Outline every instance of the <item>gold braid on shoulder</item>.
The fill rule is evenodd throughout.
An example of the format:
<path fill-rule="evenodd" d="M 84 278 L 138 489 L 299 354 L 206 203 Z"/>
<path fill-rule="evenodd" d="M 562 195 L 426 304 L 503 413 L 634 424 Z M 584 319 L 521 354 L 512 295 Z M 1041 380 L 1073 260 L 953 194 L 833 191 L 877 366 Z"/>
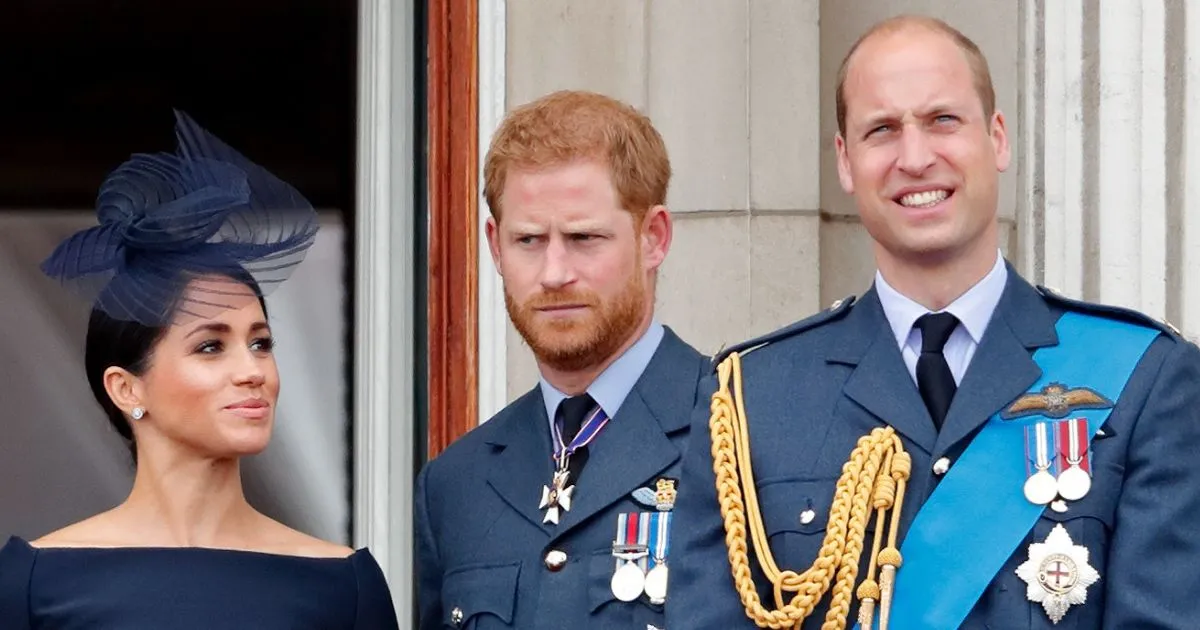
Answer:
<path fill-rule="evenodd" d="M 714 472 L 733 579 L 748 617 L 760 628 L 799 628 L 833 585 L 831 603 L 822 630 L 840 630 L 846 628 L 870 511 L 874 509 L 876 522 L 868 574 L 856 591 L 861 602 L 859 620 L 863 630 L 871 630 L 877 603 L 880 630 L 887 630 L 894 578 L 901 561 L 896 542 L 905 487 L 911 471 L 911 459 L 892 428 L 878 428 L 858 440 L 838 480 L 823 544 L 813 565 L 802 573 L 779 569 L 768 544 L 752 470 L 739 353 L 731 353 L 718 367 L 719 386 L 711 400 L 710 426 Z M 754 584 L 748 554 L 748 534 L 760 568 L 774 588 L 775 609 L 764 608 Z M 890 512 L 887 546 L 881 549 L 883 531 Z M 793 594 L 785 604 L 784 593 Z"/>

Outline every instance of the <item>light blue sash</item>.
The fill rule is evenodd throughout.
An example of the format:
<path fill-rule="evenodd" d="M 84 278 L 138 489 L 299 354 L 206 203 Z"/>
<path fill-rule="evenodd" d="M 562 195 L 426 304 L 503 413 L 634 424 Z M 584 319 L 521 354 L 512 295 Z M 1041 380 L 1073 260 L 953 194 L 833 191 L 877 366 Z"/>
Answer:
<path fill-rule="evenodd" d="M 985 590 L 1043 513 L 1045 506 L 1029 503 L 1022 492 L 1026 477 L 1024 426 L 1047 418 L 1039 416 L 1003 421 L 997 412 L 981 430 L 916 515 L 900 549 L 904 561 L 898 573 L 890 621 L 894 628 L 933 630 L 958 628 Z M 1160 332 L 1154 329 L 1068 311 L 1057 321 L 1058 345 L 1035 350 L 1033 358 L 1044 373 L 1031 389 L 1035 391 L 1052 382 L 1062 383 L 1070 387 L 1087 387 L 1116 403 L 1139 360 Z M 1069 417 L 1087 419 L 1089 443 L 1112 409 L 1073 410 Z"/>

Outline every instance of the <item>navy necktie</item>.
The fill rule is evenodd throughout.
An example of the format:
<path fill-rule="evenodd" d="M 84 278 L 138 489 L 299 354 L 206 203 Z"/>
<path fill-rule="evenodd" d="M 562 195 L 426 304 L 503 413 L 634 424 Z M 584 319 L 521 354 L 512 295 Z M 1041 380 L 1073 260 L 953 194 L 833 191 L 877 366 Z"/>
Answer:
<path fill-rule="evenodd" d="M 916 366 L 917 384 L 922 398 L 932 418 L 936 429 L 940 431 L 957 388 L 953 375 L 943 353 L 944 347 L 959 322 L 953 314 L 943 312 L 926 314 L 918 319 L 913 325 L 922 332 L 922 347 Z"/>

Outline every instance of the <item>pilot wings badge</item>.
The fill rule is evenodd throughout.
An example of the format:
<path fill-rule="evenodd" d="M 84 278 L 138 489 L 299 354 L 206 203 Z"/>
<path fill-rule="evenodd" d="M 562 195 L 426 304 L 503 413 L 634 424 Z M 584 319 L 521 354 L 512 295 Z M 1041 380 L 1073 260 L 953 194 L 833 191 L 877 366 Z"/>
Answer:
<path fill-rule="evenodd" d="M 1029 392 L 1020 397 L 1001 413 L 1001 419 L 1010 420 L 1033 415 L 1040 415 L 1050 418 L 1063 418 L 1073 411 L 1083 409 L 1107 409 L 1113 406 L 1112 402 L 1097 392 L 1087 387 L 1069 388 L 1061 383 L 1049 383 L 1039 392 Z"/>

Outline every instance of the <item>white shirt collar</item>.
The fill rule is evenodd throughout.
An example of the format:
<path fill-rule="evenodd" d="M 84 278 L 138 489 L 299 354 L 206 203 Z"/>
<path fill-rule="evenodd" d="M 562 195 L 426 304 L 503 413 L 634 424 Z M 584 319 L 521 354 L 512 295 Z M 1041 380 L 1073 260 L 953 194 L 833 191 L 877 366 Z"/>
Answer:
<path fill-rule="evenodd" d="M 979 343 L 1002 296 L 1007 280 L 1007 269 L 1002 255 L 998 249 L 996 262 L 987 275 L 940 312 L 949 312 L 958 319 L 975 344 Z M 916 320 L 931 311 L 902 294 L 886 282 L 881 273 L 877 270 L 875 280 L 876 290 L 886 317 L 892 329 L 898 346 L 903 348 L 907 342 Z"/>

